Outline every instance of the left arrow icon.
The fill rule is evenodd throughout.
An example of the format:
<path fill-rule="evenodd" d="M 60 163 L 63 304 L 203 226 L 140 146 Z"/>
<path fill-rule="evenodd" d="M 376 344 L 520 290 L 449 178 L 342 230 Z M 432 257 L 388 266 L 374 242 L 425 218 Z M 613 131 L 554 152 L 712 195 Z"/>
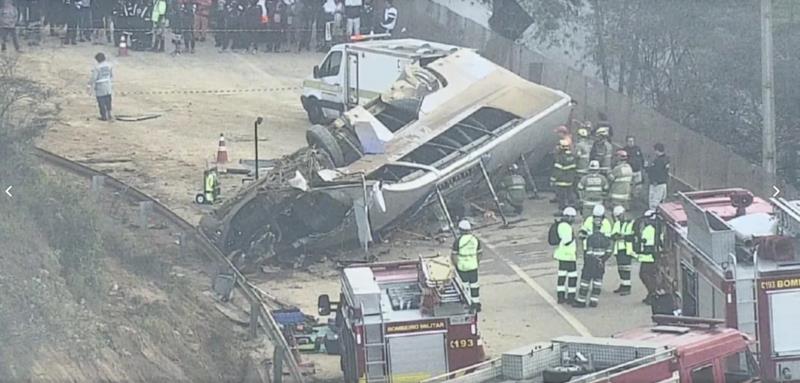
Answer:
<path fill-rule="evenodd" d="M 9 186 L 5 189 L 5 193 L 10 197 L 14 197 L 13 196 L 10 191 L 13 187 L 14 186 Z"/>

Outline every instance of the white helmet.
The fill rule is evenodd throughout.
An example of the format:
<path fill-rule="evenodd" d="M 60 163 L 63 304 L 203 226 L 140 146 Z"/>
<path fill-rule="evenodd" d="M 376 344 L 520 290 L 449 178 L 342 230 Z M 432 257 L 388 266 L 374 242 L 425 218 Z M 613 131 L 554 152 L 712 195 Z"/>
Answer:
<path fill-rule="evenodd" d="M 458 228 L 461 230 L 468 231 L 472 229 L 471 224 L 468 220 L 464 219 L 462 219 L 458 224 Z"/>
<path fill-rule="evenodd" d="M 656 211 L 652 209 L 648 209 L 650 210 L 645 211 L 644 216 L 647 217 L 652 217 L 656 215 Z"/>
<path fill-rule="evenodd" d="M 563 211 L 562 215 L 565 217 L 575 217 L 577 214 L 577 212 L 575 208 L 571 207 L 566 207 Z"/>
<path fill-rule="evenodd" d="M 589 164 L 589 169 L 592 170 L 599 170 L 600 168 L 600 166 L 599 161 L 595 160 L 591 160 Z"/>
<path fill-rule="evenodd" d="M 615 217 L 620 216 L 625 213 L 625 208 L 622 206 L 618 205 L 613 208 L 613 214 Z"/>
<path fill-rule="evenodd" d="M 604 216 L 605 212 L 605 209 L 603 205 L 597 204 L 599 205 L 595 205 L 593 209 L 592 215 L 597 217 Z"/>

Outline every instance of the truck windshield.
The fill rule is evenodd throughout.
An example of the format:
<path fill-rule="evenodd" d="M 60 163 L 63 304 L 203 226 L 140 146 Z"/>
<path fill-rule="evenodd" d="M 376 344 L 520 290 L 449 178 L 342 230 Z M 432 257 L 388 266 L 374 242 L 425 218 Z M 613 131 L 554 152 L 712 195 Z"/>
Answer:
<path fill-rule="evenodd" d="M 746 382 L 757 376 L 756 373 L 758 369 L 754 358 L 748 349 L 743 351 L 729 355 L 723 359 L 724 378 L 726 383 L 737 383 Z"/>
<path fill-rule="evenodd" d="M 332 51 L 327 57 L 324 62 L 320 66 L 319 73 L 319 77 L 324 77 L 335 76 L 339 74 L 342 58 L 342 51 Z"/>

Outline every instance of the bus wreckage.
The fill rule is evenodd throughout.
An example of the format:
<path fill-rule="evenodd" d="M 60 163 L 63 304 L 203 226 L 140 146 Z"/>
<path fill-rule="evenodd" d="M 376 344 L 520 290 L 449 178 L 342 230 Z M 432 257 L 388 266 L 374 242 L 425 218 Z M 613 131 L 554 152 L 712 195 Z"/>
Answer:
<path fill-rule="evenodd" d="M 555 144 L 554 128 L 568 121 L 572 104 L 568 94 L 529 82 L 467 49 L 460 50 L 424 65 L 410 64 L 388 91 L 362 106 L 358 106 L 358 70 L 358 55 L 354 54 L 344 61 L 345 78 L 350 79 L 347 112 L 326 126 L 314 125 L 307 132 L 308 146 L 277 160 L 267 174 L 201 220 L 201 229 L 225 254 L 240 253 L 246 257 L 262 259 L 275 256 L 282 261 L 293 261 L 298 255 L 341 248 L 359 243 L 365 248 L 374 238 L 434 204 L 447 211 L 446 201 L 463 195 L 470 186 L 485 184 L 490 174 L 518 161 L 524 154 L 531 163 L 540 161 Z"/>

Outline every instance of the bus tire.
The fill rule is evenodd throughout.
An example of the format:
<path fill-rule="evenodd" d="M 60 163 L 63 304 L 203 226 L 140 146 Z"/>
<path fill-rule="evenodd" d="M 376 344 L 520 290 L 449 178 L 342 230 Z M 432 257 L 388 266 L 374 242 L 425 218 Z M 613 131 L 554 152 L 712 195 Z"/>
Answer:
<path fill-rule="evenodd" d="M 309 146 L 314 147 L 325 152 L 329 156 L 335 167 L 340 167 L 345 165 L 344 156 L 341 148 L 332 133 L 322 125 L 313 125 L 306 131 L 306 139 Z"/>

